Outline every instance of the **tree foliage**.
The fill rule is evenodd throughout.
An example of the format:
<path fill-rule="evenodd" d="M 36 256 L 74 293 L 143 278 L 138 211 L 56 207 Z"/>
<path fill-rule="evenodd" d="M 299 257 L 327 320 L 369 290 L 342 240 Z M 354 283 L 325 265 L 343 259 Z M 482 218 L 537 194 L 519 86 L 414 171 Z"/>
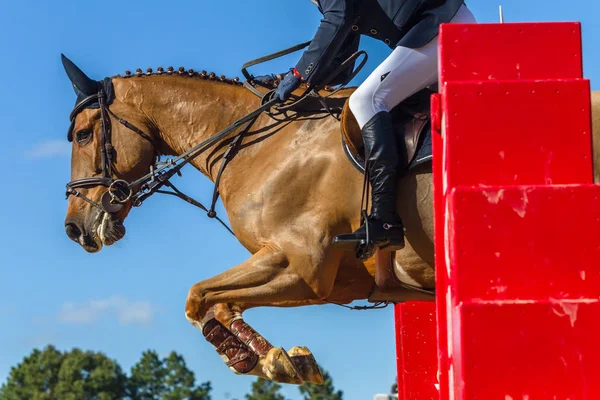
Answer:
<path fill-rule="evenodd" d="M 131 375 L 128 386 L 130 395 L 132 400 L 210 400 L 210 395 L 211 387 L 210 382 L 206 382 L 197 387 L 195 384 L 195 377 L 193 372 L 187 368 L 185 361 L 182 356 L 172 351 L 167 358 L 161 359 L 155 351 L 145 351 L 138 363 L 132 367 Z"/>
<path fill-rule="evenodd" d="M 324 381 L 322 385 L 318 385 L 309 383 L 302 384 L 299 388 L 300 392 L 303 396 L 303 400 L 343 400 L 343 392 L 340 390 L 336 391 L 333 384 L 333 380 L 328 372 L 321 367 L 323 378 Z"/>
<path fill-rule="evenodd" d="M 70 352 L 62 353 L 52 346 L 48 346 L 43 350 L 35 350 L 19 364 L 12 368 L 7 382 L 0 390 L 0 400 L 19 400 L 23 399 L 42 400 L 78 400 L 82 399 L 97 400 L 103 400 L 122 399 L 125 392 L 126 377 L 118 364 L 101 353 L 85 352 L 75 348 Z"/>
<path fill-rule="evenodd" d="M 245 396 L 246 400 L 285 400 L 285 397 L 280 393 L 281 385 L 260 377 L 252 383 L 252 389 L 251 394 L 248 394 Z"/>
<path fill-rule="evenodd" d="M 139 362 L 132 368 L 131 377 L 125 375 L 118 363 L 101 353 L 76 349 L 66 352 L 61 352 L 51 345 L 42 350 L 35 350 L 20 363 L 12 369 L 7 381 L 0 389 L 0 400 L 181 400 L 210 400 L 211 385 L 208 381 L 196 387 L 194 373 L 188 369 L 182 356 L 174 352 L 162 360 L 155 351 L 144 352 Z"/>

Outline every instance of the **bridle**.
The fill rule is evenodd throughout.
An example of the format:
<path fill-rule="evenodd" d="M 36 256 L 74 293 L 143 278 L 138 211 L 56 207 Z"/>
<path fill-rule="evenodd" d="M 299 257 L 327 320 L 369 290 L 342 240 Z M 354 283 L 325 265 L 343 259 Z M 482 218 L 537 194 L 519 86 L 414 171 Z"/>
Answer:
<path fill-rule="evenodd" d="M 115 118 L 117 121 L 149 142 L 153 147 L 156 155 L 156 147 L 151 137 L 135 126 L 127 121 L 116 116 L 109 108 L 107 104 L 107 97 L 103 89 L 98 92 L 98 93 L 87 97 L 77 103 L 70 115 L 70 121 L 72 125 L 76 117 L 82 110 L 92 104 L 98 103 L 101 115 L 101 145 L 100 149 L 101 153 L 102 173 L 102 177 L 91 177 L 73 180 L 67 183 L 67 198 L 71 195 L 80 198 L 102 211 L 112 214 L 121 210 L 126 202 L 134 197 L 133 186 L 126 181 L 121 179 L 114 179 L 113 174 L 115 170 L 114 166 L 115 150 L 112 144 L 112 127 L 111 116 Z M 101 198 L 101 205 L 86 196 L 77 189 L 95 187 L 98 186 L 103 186 L 108 188 Z"/>
<path fill-rule="evenodd" d="M 238 120 L 226 128 L 177 157 L 158 162 L 159 155 L 158 148 L 152 137 L 141 130 L 126 120 L 115 115 L 108 106 L 108 98 L 104 90 L 100 89 L 97 93 L 86 97 L 77 103 L 70 115 L 71 129 L 73 129 L 74 121 L 77 115 L 83 110 L 98 103 L 101 114 L 101 148 L 102 176 L 83 178 L 70 181 L 66 186 L 66 193 L 67 199 L 72 195 L 83 200 L 99 210 L 108 214 L 118 213 L 128 201 L 135 207 L 141 206 L 145 199 L 156 193 L 166 194 L 176 196 L 205 211 L 210 218 L 215 218 L 233 234 L 232 230 L 216 215 L 215 206 L 219 196 L 218 186 L 222 172 L 241 144 L 243 136 L 247 133 L 259 115 L 277 103 L 276 99 L 264 103 L 259 108 Z M 180 170 L 198 156 L 223 139 L 229 134 L 244 124 L 246 124 L 242 130 L 236 135 L 223 155 L 223 160 L 216 179 L 211 206 L 207 208 L 199 202 L 179 190 L 169 181 L 175 174 L 181 175 Z M 155 162 L 151 165 L 149 173 L 132 182 L 113 178 L 116 171 L 114 167 L 115 151 L 112 142 L 112 124 L 111 117 L 149 142 L 153 147 L 155 154 Z M 102 195 L 100 203 L 89 198 L 78 190 L 82 188 L 92 188 L 99 186 L 108 187 L 107 191 Z M 170 191 L 161 190 L 165 185 Z"/>

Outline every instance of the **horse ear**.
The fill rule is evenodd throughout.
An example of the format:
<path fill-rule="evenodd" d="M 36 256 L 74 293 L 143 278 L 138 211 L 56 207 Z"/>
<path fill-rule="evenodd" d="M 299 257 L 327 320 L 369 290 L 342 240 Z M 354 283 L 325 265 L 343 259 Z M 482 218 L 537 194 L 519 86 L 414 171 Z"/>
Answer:
<path fill-rule="evenodd" d="M 89 96 L 95 94 L 98 90 L 98 86 L 97 82 L 91 79 L 79 68 L 69 59 L 63 54 L 61 54 L 61 57 L 64 68 L 67 75 L 73 85 L 76 95 L 84 94 L 85 96 Z"/>

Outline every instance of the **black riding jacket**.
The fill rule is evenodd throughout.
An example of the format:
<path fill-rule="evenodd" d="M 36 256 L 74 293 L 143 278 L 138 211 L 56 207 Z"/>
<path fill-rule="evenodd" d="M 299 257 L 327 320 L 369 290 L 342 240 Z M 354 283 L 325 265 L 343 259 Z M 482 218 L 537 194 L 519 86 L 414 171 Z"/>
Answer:
<path fill-rule="evenodd" d="M 296 66 L 296 70 L 311 84 L 337 84 L 344 80 L 352 70 L 347 70 L 331 82 L 321 82 L 342 62 L 358 49 L 361 33 L 385 42 L 392 49 L 398 46 L 417 48 L 427 45 L 438 33 L 440 24 L 449 22 L 463 4 L 463 0 L 319 0 L 319 9 L 324 16 L 314 38 Z"/>

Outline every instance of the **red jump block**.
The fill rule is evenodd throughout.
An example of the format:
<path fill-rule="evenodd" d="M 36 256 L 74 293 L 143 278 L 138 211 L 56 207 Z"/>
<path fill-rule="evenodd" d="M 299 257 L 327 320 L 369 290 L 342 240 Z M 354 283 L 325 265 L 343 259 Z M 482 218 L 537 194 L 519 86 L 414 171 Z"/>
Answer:
<path fill-rule="evenodd" d="M 495 185 L 580 184 L 593 183 L 591 111 L 590 85 L 588 80 L 564 80 L 559 81 L 448 83 L 442 102 L 445 113 L 445 131 L 443 135 L 443 164 L 448 189 L 459 185 Z"/>
<path fill-rule="evenodd" d="M 439 400 L 437 372 L 438 368 L 437 357 L 437 347 L 435 302 L 407 302 L 397 304 L 395 308 L 398 374 L 398 390 L 399 400 Z"/>
<path fill-rule="evenodd" d="M 595 400 L 600 398 L 600 347 L 597 342 L 600 332 L 598 318 L 600 311 L 600 185 L 568 185 L 564 186 L 456 187 L 449 196 L 449 213 L 446 221 L 449 285 L 437 288 L 439 295 L 448 293 L 449 302 L 445 311 L 450 323 L 447 343 L 440 343 L 441 351 L 447 351 L 443 360 L 448 360 L 449 384 L 456 400 L 479 399 L 493 400 L 520 399 Z"/>
<path fill-rule="evenodd" d="M 463 302 L 484 301 L 570 299 L 600 299 L 600 185 L 567 185 L 563 186 L 526 186 L 475 188 L 456 188 L 450 196 L 447 223 L 447 238 L 446 259 L 450 261 L 449 274 L 453 305 Z"/>
<path fill-rule="evenodd" d="M 508 24 L 445 24 L 440 27 L 440 80 L 442 84 L 453 81 L 520 80 L 577 79 L 583 77 L 581 29 L 580 23 L 512 23 Z"/>
<path fill-rule="evenodd" d="M 453 318 L 457 327 L 454 333 L 456 337 L 451 382 L 455 400 L 534 400 L 538 399 L 567 400 L 600 400 L 600 346 L 598 346 L 600 301 L 596 300 L 562 300 L 527 302 L 495 302 L 491 304 L 478 302 L 463 304 Z"/>

